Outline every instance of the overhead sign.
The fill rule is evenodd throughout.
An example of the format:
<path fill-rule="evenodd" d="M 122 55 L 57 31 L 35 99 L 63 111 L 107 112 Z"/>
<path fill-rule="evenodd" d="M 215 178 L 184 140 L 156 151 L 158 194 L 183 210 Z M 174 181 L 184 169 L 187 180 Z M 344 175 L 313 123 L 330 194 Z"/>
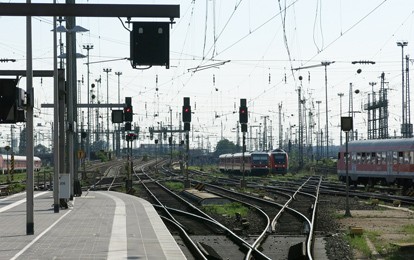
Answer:
<path fill-rule="evenodd" d="M 77 156 L 78 154 L 78 159 L 81 159 L 85 158 L 85 152 L 82 150 L 78 150 Z"/>

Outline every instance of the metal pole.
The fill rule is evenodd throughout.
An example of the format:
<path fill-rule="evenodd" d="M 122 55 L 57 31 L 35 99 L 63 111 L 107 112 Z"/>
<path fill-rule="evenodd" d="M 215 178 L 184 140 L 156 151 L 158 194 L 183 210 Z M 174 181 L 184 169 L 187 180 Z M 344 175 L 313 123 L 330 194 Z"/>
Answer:
<path fill-rule="evenodd" d="M 322 64 L 324 65 L 325 69 L 325 99 L 326 105 L 325 103 L 326 111 L 326 131 L 325 135 L 326 139 L 326 158 L 330 157 L 329 156 L 329 144 L 328 121 L 328 102 L 327 85 L 327 66 L 331 63 L 329 62 L 323 62 Z"/>
<path fill-rule="evenodd" d="M 172 128 L 173 127 L 172 123 L 173 125 L 172 120 L 172 111 L 171 106 L 169 110 L 170 112 L 170 126 L 171 134 L 170 132 L 171 136 L 170 134 L 171 141 L 170 139 L 171 142 L 169 143 L 170 147 L 170 168 L 172 165 L 172 153 L 173 149 L 172 148 L 173 137 Z"/>
<path fill-rule="evenodd" d="M 67 40 L 66 39 L 67 45 L 67 116 L 68 126 L 67 130 L 68 158 L 68 166 L 66 170 L 68 170 L 70 178 L 69 186 L 70 192 L 70 199 L 73 200 L 74 188 L 73 190 L 74 185 L 75 175 L 75 137 L 74 133 L 76 133 L 75 111 L 76 109 L 75 105 L 76 89 L 76 33 L 71 31 L 75 26 L 75 17 L 66 17 L 67 21 L 66 23 L 68 31 L 66 34 Z M 67 3 L 75 4 L 75 0 L 66 0 Z"/>
<path fill-rule="evenodd" d="M 7 156 L 6 160 L 7 162 L 7 183 L 10 183 L 10 179 L 9 164 L 9 159 L 8 155 L 9 153 L 8 154 L 9 148 L 8 150 L 6 146 Z"/>
<path fill-rule="evenodd" d="M 320 107 L 321 101 L 316 101 L 316 102 L 318 105 L 318 126 L 317 143 L 317 159 L 319 160 L 321 156 L 322 147 L 321 143 L 322 145 L 322 140 L 320 138 L 321 134 L 320 136 L 321 131 L 320 126 Z"/>
<path fill-rule="evenodd" d="M 342 98 L 344 95 L 344 93 L 338 93 L 338 95 L 340 98 L 340 117 L 342 117 Z M 340 144 L 342 147 L 342 132 L 340 129 Z"/>
<path fill-rule="evenodd" d="M 188 178 L 188 174 L 189 158 L 189 131 L 186 131 L 186 181 L 187 187 L 185 188 L 190 188 L 191 186 L 190 182 Z"/>
<path fill-rule="evenodd" d="M 90 67 L 89 69 L 90 61 L 90 56 L 89 52 L 92 48 L 93 50 L 93 45 L 91 45 L 87 44 L 89 45 L 84 45 L 83 48 L 87 50 L 87 104 L 90 104 Z M 86 157 L 89 161 L 90 159 L 90 109 L 88 106 L 87 111 L 87 132 L 86 143 L 87 141 L 86 148 Z"/>
<path fill-rule="evenodd" d="M 113 71 L 112 70 L 111 68 L 104 68 L 103 71 L 106 72 L 107 76 L 107 104 L 109 104 L 109 72 Z M 107 108 L 107 131 L 106 129 L 107 135 L 107 150 L 109 151 L 109 133 L 109 108 Z"/>
<path fill-rule="evenodd" d="M 349 165 L 348 144 L 348 137 L 349 131 L 347 131 L 345 132 L 346 136 L 346 151 L 345 155 L 346 169 L 346 207 L 345 216 L 347 217 L 351 217 L 350 209 L 349 204 L 349 182 L 348 169 Z"/>
<path fill-rule="evenodd" d="M 26 167 L 27 171 L 26 190 L 26 211 L 27 209 L 26 234 L 29 235 L 34 235 L 34 196 L 33 161 L 34 152 L 33 141 L 33 103 L 34 99 L 33 82 L 32 39 L 32 20 L 31 16 L 26 16 L 26 51 L 27 55 L 26 62 L 26 68 L 27 72 L 26 77 L 27 83 L 26 89 L 26 93 L 29 95 L 27 109 L 26 136 L 27 144 L 26 151 L 27 163 Z M 31 3 L 31 0 L 27 0 L 27 3 Z"/>
<path fill-rule="evenodd" d="M 406 118 L 406 112 L 405 108 L 407 104 L 406 104 L 405 100 L 405 96 L 404 79 L 404 47 L 408 45 L 408 42 L 404 42 L 397 42 L 397 46 L 400 46 L 402 51 L 402 120 L 401 129 L 402 137 L 405 138 L 407 137 Z"/>
<path fill-rule="evenodd" d="M 115 75 L 118 76 L 118 104 L 120 104 L 120 77 L 122 74 L 122 72 L 115 72 Z"/>
<path fill-rule="evenodd" d="M 59 175 L 59 116 L 59 77 L 57 61 L 57 33 L 55 28 L 53 35 L 54 41 L 54 51 L 53 49 L 54 55 L 54 111 L 53 134 L 53 144 L 54 176 L 54 183 L 58 183 Z M 54 208 L 54 213 L 59 213 L 59 190 L 55 187 L 53 188 Z M 54 18 L 54 26 L 56 26 L 56 15 Z M 56 0 L 53 1 L 56 3 Z"/>
<path fill-rule="evenodd" d="M 118 130 L 116 134 L 116 137 L 114 137 L 114 140 L 116 140 L 116 153 L 117 157 L 120 157 L 120 143 L 119 132 L 121 128 L 120 123 L 118 123 Z M 122 72 L 115 72 L 115 76 L 116 74 L 118 77 L 118 104 L 120 104 L 120 77 L 122 74 Z"/>
<path fill-rule="evenodd" d="M 242 179 L 241 188 L 245 188 L 246 187 L 245 172 L 245 144 L 246 146 L 245 141 L 245 133 L 243 130 L 242 135 L 242 175 L 243 175 Z"/>

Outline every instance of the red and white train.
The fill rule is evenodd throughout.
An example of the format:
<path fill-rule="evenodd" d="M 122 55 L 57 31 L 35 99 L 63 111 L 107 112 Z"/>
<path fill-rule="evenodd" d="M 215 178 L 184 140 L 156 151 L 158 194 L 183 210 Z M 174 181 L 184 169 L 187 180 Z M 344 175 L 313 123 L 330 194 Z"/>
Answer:
<path fill-rule="evenodd" d="M 14 155 L 14 172 L 18 172 L 25 171 L 26 169 L 26 156 L 18 156 Z M 10 171 L 11 169 L 11 155 L 0 154 L 0 173 L 3 174 L 7 173 L 7 164 L 9 168 Z M 38 157 L 34 157 L 34 171 L 39 171 L 41 167 L 42 163 L 40 158 Z"/>
<path fill-rule="evenodd" d="M 282 149 L 274 149 L 276 150 L 272 150 L 269 154 L 269 160 L 271 172 L 273 174 L 282 174 L 282 175 L 286 174 L 289 168 L 289 160 L 288 153 Z"/>
<path fill-rule="evenodd" d="M 353 184 L 373 185 L 377 183 L 389 184 L 394 183 L 406 187 L 412 187 L 414 182 L 414 138 L 406 138 L 402 139 L 391 139 L 369 140 L 362 140 L 352 141 L 348 143 L 348 177 Z M 340 149 L 338 154 L 337 171 L 340 180 L 346 181 L 346 162 L 345 154 L 346 148 L 344 144 Z"/>
<path fill-rule="evenodd" d="M 286 152 L 280 149 L 276 149 L 269 153 L 267 152 L 248 152 L 244 153 L 245 159 L 244 169 L 245 173 L 253 175 L 266 175 L 270 173 L 277 174 L 286 174 L 288 167 L 288 156 Z M 243 170 L 243 166 L 242 153 L 237 153 L 233 154 L 224 154 L 219 156 L 219 169 L 221 172 L 232 173 L 241 173 Z"/>

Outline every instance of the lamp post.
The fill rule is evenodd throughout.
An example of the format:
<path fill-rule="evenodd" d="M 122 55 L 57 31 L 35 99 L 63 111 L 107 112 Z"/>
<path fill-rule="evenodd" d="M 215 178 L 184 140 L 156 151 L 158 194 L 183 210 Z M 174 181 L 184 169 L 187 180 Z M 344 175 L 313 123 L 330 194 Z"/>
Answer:
<path fill-rule="evenodd" d="M 351 217 L 350 209 L 349 204 L 349 174 L 348 170 L 349 166 L 348 142 L 348 138 L 349 130 L 350 132 L 353 128 L 353 118 L 351 117 L 341 117 L 341 131 L 345 131 L 346 137 L 346 141 L 345 139 L 346 144 L 345 157 L 346 180 L 346 200 L 345 213 L 345 217 Z"/>
<path fill-rule="evenodd" d="M 402 51 L 402 120 L 401 129 L 402 137 L 404 138 L 409 137 L 409 133 L 407 123 L 408 119 L 407 121 L 407 103 L 405 99 L 405 94 L 409 95 L 409 93 L 405 93 L 404 74 L 404 47 L 408 45 L 408 43 L 407 41 L 403 41 L 401 42 L 397 42 L 397 46 L 401 47 Z"/>
<path fill-rule="evenodd" d="M 318 126 L 317 143 L 317 159 L 319 160 L 321 158 L 322 146 L 322 140 L 320 138 L 321 134 L 320 123 L 320 105 L 322 101 L 319 101 L 319 100 L 315 102 L 318 104 Z"/>
<path fill-rule="evenodd" d="M 90 63 L 90 56 L 89 51 L 94 48 L 92 44 L 87 44 L 89 45 L 83 45 L 83 49 L 86 49 L 87 51 L 87 103 L 89 106 L 90 102 L 90 71 L 89 67 Z M 90 159 L 90 134 L 91 130 L 90 127 L 91 123 L 90 114 L 90 109 L 88 106 L 87 111 L 87 124 L 86 149 L 86 157 L 89 161 Z"/>
<path fill-rule="evenodd" d="M 325 135 L 326 139 L 326 158 L 330 157 L 329 156 L 329 136 L 328 117 L 328 102 L 327 83 L 327 66 L 333 63 L 334 62 L 325 61 L 320 63 L 325 67 L 325 98 L 326 116 L 326 131 Z"/>
<path fill-rule="evenodd" d="M 338 95 L 340 98 L 340 117 L 342 117 L 342 98 L 344 95 L 344 93 L 338 93 Z M 340 144 L 342 147 L 342 130 L 340 133 Z"/>
<path fill-rule="evenodd" d="M 115 138 L 116 142 L 116 156 L 119 157 L 120 155 L 120 142 L 119 133 L 121 129 L 120 124 L 119 122 L 118 124 L 118 130 Z M 115 72 L 115 75 L 118 76 L 118 104 L 120 104 L 120 77 L 122 74 L 122 72 Z"/>
<path fill-rule="evenodd" d="M 112 70 L 111 68 L 104 68 L 103 70 L 107 75 L 107 104 L 109 104 L 109 72 L 113 71 Z M 109 108 L 107 108 L 107 131 L 106 129 L 107 137 L 107 150 L 109 151 L 109 120 Z"/>

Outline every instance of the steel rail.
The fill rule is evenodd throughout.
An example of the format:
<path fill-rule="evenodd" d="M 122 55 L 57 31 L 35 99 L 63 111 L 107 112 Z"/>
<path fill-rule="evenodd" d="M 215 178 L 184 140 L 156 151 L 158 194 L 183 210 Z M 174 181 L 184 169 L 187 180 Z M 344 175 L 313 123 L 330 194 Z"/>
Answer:
<path fill-rule="evenodd" d="M 204 254 L 200 249 L 194 242 L 190 237 L 186 231 L 182 228 L 180 224 L 175 221 L 163 216 L 159 216 L 163 219 L 173 225 L 179 230 L 180 236 L 183 239 L 187 246 L 187 248 L 189 243 L 191 246 L 190 251 L 197 256 L 197 259 L 207 260 L 207 259 Z"/>
<path fill-rule="evenodd" d="M 228 228 L 219 222 L 212 218 L 211 217 L 207 218 L 191 213 L 177 209 L 173 208 L 166 207 L 168 210 L 177 212 L 178 213 L 206 221 L 218 226 L 222 229 L 226 231 L 226 233 L 230 235 L 238 241 L 239 246 L 243 246 L 248 248 L 250 250 L 254 251 L 260 258 L 261 259 L 271 260 L 271 259 L 255 248 L 246 241 L 240 237 Z"/>
<path fill-rule="evenodd" d="M 307 254 L 310 260 L 312 260 L 312 246 L 314 227 L 315 223 L 315 219 L 317 207 L 317 202 L 318 204 L 320 186 L 322 181 L 322 177 L 320 177 L 319 182 L 319 183 L 317 186 L 316 195 L 313 209 L 312 216 L 312 222 L 310 226 L 310 230 L 307 241 Z"/>

